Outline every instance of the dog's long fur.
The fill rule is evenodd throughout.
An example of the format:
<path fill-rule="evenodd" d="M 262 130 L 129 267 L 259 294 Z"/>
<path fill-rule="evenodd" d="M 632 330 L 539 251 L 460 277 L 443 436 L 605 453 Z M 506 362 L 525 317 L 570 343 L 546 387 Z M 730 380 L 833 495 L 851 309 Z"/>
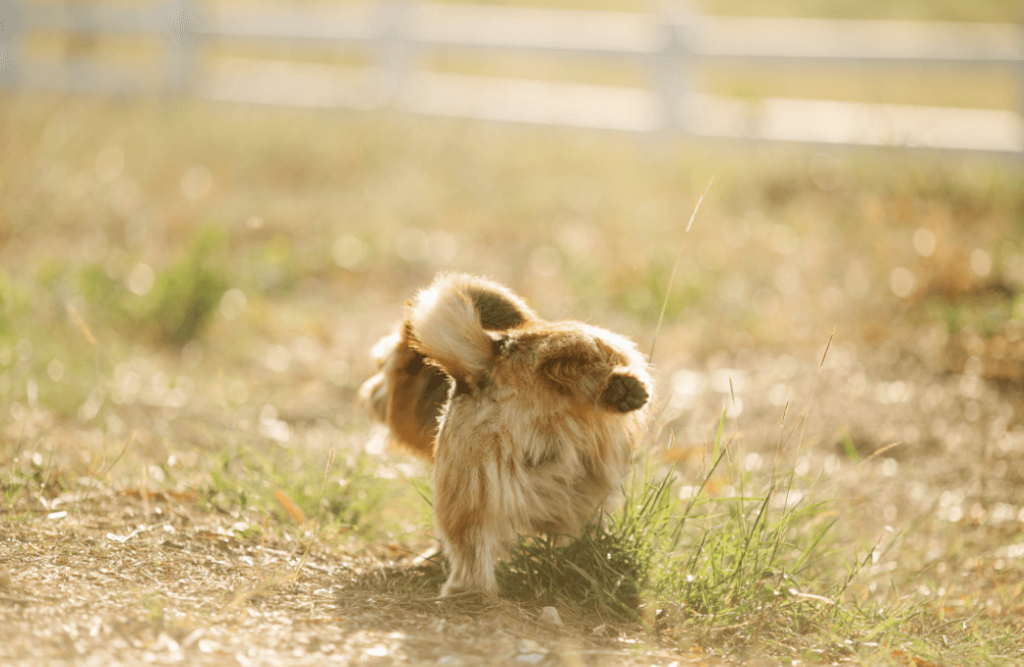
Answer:
<path fill-rule="evenodd" d="M 598 507 L 615 503 L 636 442 L 647 424 L 651 383 L 644 359 L 632 342 L 612 332 L 577 322 L 546 322 L 534 316 L 519 299 L 497 284 L 461 274 L 441 275 L 410 304 L 401 341 L 451 378 L 447 398 L 442 406 L 434 451 L 434 509 L 439 535 L 452 569 L 441 596 L 470 592 L 497 595 L 494 564 L 522 534 L 548 533 L 577 536 Z M 504 313 L 513 302 L 521 317 L 507 317 L 496 327 L 483 301 Z M 393 420 L 399 397 L 393 384 L 389 414 Z M 480 296 L 492 294 L 502 295 L 495 300 Z M 411 403 L 419 408 L 430 400 Z"/>
<path fill-rule="evenodd" d="M 424 355 L 413 346 L 415 338 L 410 322 L 406 319 L 389 335 L 381 339 L 374 347 L 373 354 L 380 371 L 361 385 L 359 395 L 375 418 L 388 426 L 395 441 L 421 456 L 432 458 L 441 410 L 448 396 L 451 381 L 438 366 L 428 363 Z M 462 276 L 463 288 L 479 314 L 480 326 L 489 331 L 501 331 L 539 320 L 537 316 L 522 299 L 501 285 L 471 276 Z"/>

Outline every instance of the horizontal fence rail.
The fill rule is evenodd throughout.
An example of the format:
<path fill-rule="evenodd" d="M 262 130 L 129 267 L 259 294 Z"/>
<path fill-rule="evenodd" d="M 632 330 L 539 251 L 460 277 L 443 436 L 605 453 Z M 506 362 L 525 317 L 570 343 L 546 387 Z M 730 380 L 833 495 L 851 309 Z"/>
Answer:
<path fill-rule="evenodd" d="M 392 107 L 421 114 L 648 132 L 671 129 L 702 137 L 851 145 L 920 147 L 1021 155 L 1024 151 L 1024 114 L 1011 111 L 944 108 L 776 98 L 748 101 L 702 94 L 694 84 L 701 67 L 720 63 L 909 68 L 1003 68 L 1013 70 L 1024 112 L 1024 30 L 1014 25 L 928 22 L 708 17 L 682 13 L 638 14 L 398 1 L 369 4 L 246 4 L 210 6 L 191 0 L 165 0 L 150 5 L 0 0 L 0 87 L 48 88 L 126 94 L 160 90 L 224 101 L 365 109 Z M 650 73 L 651 86 L 635 88 L 435 72 L 420 67 L 421 55 L 435 52 L 471 54 L 513 52 L 553 58 L 582 58 L 635 64 Z M 163 80 L 75 56 L 58 63 L 28 59 L 21 43 L 37 30 L 87 36 L 143 35 L 161 44 L 165 55 Z M 237 58 L 212 66 L 200 56 L 209 44 L 248 44 L 270 47 L 356 49 L 371 65 L 362 68 L 290 61 Z"/>

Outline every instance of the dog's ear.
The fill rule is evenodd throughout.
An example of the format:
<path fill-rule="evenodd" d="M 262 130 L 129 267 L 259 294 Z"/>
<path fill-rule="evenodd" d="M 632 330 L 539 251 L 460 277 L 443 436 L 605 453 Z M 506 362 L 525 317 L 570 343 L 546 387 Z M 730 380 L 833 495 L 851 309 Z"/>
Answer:
<path fill-rule="evenodd" d="M 620 369 L 615 370 L 609 365 L 593 357 L 568 355 L 551 358 L 542 363 L 540 368 L 542 375 L 554 384 L 557 390 L 564 394 L 574 394 L 585 400 L 593 400 L 599 392 L 602 402 L 623 412 L 628 412 L 640 409 L 646 404 L 649 398 L 648 389 L 640 379 Z"/>
<path fill-rule="evenodd" d="M 563 329 L 560 335 L 550 337 L 547 353 L 538 366 L 541 375 L 550 381 L 560 393 L 572 395 L 583 401 L 600 401 L 623 412 L 629 412 L 642 408 L 649 400 L 649 391 L 642 380 L 629 370 L 630 359 L 624 354 L 599 338 L 589 335 L 583 331 Z"/>
<path fill-rule="evenodd" d="M 565 357 L 556 357 L 545 360 L 540 367 L 540 374 L 550 381 L 562 393 L 574 393 L 577 389 L 581 379 L 586 376 L 586 362 L 581 358 L 567 356 Z"/>
<path fill-rule="evenodd" d="M 577 396 L 580 400 L 589 401 L 597 399 L 599 394 L 603 391 L 612 372 L 618 364 L 618 359 L 608 359 L 607 350 L 585 335 L 574 335 L 567 332 L 561 335 L 549 337 L 550 344 L 538 368 L 542 377 L 548 379 L 560 393 Z"/>

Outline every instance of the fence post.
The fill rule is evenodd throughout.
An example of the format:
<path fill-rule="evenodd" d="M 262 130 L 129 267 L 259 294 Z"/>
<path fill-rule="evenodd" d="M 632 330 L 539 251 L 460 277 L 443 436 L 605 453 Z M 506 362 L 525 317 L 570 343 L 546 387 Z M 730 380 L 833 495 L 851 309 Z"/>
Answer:
<path fill-rule="evenodd" d="M 170 92 L 178 94 L 187 92 L 194 80 L 196 53 L 198 9 L 194 0 L 167 0 L 159 9 L 162 16 L 163 28 L 167 46 L 168 70 L 168 81 Z"/>
<path fill-rule="evenodd" d="M 660 40 L 660 49 L 653 54 L 654 77 L 661 115 L 661 129 L 690 131 L 694 123 L 690 101 L 694 92 L 692 67 L 694 20 L 692 11 L 685 3 L 665 3 L 658 12 Z"/>
<path fill-rule="evenodd" d="M 19 70 L 21 31 L 22 25 L 20 0 L 0 0 L 0 92 L 12 88 L 19 83 Z"/>
<path fill-rule="evenodd" d="M 411 0 L 383 0 L 378 9 L 379 62 L 381 97 L 385 105 L 400 106 L 413 68 L 414 50 L 410 38 L 410 34 L 414 8 Z"/>

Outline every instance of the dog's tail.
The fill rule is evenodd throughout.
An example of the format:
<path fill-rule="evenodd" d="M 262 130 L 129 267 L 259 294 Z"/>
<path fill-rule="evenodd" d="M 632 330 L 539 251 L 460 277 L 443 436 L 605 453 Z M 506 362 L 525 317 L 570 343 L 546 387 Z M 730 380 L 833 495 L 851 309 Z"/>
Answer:
<path fill-rule="evenodd" d="M 415 338 L 415 346 L 430 360 L 456 381 L 472 387 L 491 367 L 495 354 L 488 330 L 505 330 L 516 327 L 536 318 L 532 310 L 517 296 L 505 288 L 489 281 L 465 274 L 442 274 L 427 288 L 419 292 L 409 306 L 409 318 Z"/>

